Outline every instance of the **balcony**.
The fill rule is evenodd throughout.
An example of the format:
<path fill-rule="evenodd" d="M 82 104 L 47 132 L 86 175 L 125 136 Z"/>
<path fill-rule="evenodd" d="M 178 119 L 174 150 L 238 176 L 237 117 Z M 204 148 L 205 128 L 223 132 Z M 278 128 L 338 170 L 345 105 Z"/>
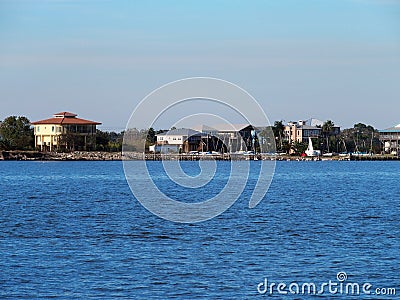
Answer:
<path fill-rule="evenodd" d="M 381 133 L 380 137 L 380 140 L 400 140 L 400 135 L 398 132 L 397 134 L 395 133 L 393 134 L 389 134 L 391 135 L 386 134 L 382 135 Z"/>

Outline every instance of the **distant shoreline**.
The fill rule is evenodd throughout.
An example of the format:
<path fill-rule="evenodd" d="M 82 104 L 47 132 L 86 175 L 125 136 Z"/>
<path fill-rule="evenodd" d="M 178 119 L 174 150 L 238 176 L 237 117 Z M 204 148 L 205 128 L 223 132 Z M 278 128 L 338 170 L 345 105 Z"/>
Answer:
<path fill-rule="evenodd" d="M 400 157 L 391 155 L 355 155 L 335 156 L 327 157 L 323 156 L 319 157 L 307 157 L 284 155 L 277 155 L 277 156 L 262 154 L 253 155 L 239 154 L 223 154 L 201 155 L 177 154 L 168 154 L 136 153 L 134 152 L 122 154 L 121 152 L 83 151 L 78 151 L 67 153 L 46 152 L 32 151 L 0 151 L 0 160 L 7 161 L 111 161 L 134 160 L 158 161 L 165 160 L 195 161 L 202 160 L 219 160 L 223 161 L 240 160 L 265 160 L 288 161 L 400 161 Z"/>

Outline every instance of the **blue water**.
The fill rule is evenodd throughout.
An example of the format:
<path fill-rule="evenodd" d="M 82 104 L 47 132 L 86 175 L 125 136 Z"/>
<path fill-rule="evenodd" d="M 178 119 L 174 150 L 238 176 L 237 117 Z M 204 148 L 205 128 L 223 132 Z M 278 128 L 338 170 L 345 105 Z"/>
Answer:
<path fill-rule="evenodd" d="M 375 295 L 353 297 L 359 299 L 393 299 L 400 296 L 400 162 L 277 162 L 276 173 L 266 198 L 254 209 L 248 209 L 249 186 L 241 198 L 228 210 L 218 217 L 202 223 L 190 224 L 173 223 L 159 218 L 144 209 L 132 195 L 125 179 L 121 162 L 6 162 L 0 162 L 0 299 L 77 299 L 114 299 L 237 299 L 266 298 L 287 299 L 323 298 L 350 299 L 348 295 L 327 293 L 318 296 L 300 295 L 259 294 L 256 286 L 267 278 L 269 282 L 310 282 L 321 283 L 336 280 L 337 272 L 347 272 L 347 282 L 371 283 L 374 288 L 396 288 L 397 295 L 384 297 Z M 199 170 L 195 162 L 186 162 L 185 168 Z M 155 169 L 160 162 L 152 162 Z"/>

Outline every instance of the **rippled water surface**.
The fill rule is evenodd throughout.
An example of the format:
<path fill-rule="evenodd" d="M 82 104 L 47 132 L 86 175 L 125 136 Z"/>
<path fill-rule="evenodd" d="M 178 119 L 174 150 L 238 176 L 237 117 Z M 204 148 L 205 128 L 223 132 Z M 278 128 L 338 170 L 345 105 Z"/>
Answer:
<path fill-rule="evenodd" d="M 206 222 L 194 224 L 179 224 L 160 219 L 144 209 L 132 195 L 125 179 L 121 162 L 0 162 L 0 299 L 58 298 L 63 299 L 89 298 L 164 299 L 247 299 L 251 298 L 304 299 L 305 295 L 259 295 L 256 286 L 266 278 L 271 282 L 313 282 L 318 283 L 336 281 L 337 272 L 347 272 L 347 282 L 371 283 L 373 287 L 397 288 L 397 298 L 400 293 L 400 162 L 278 162 L 274 179 L 265 199 L 254 209 L 248 209 L 251 181 L 242 196 L 231 208 L 218 217 Z M 225 162 L 219 162 L 218 176 L 212 184 L 218 189 L 218 179 L 224 184 L 229 173 Z M 163 181 L 163 188 L 183 200 L 189 196 L 171 184 L 170 191 Z M 194 162 L 185 162 L 184 170 L 198 174 L 198 165 Z M 317 297 L 349 299 L 349 296 L 325 294 Z M 361 299 L 383 299 L 375 295 L 365 296 Z M 157 169 L 159 162 L 151 162 L 148 168 Z M 201 201 L 204 192 L 197 194 Z M 190 194 L 191 202 L 197 197 Z M 394 295 L 384 299 L 395 299 Z"/>

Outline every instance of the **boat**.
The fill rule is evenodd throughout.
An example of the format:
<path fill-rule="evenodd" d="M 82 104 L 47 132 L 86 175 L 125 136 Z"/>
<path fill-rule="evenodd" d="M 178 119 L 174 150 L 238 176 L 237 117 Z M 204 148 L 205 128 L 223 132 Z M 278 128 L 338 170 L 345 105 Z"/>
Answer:
<path fill-rule="evenodd" d="M 321 155 L 321 151 L 319 150 L 314 150 L 312 142 L 311 137 L 309 137 L 309 142 L 307 150 L 305 152 L 306 155 L 310 157 L 319 157 Z"/>

